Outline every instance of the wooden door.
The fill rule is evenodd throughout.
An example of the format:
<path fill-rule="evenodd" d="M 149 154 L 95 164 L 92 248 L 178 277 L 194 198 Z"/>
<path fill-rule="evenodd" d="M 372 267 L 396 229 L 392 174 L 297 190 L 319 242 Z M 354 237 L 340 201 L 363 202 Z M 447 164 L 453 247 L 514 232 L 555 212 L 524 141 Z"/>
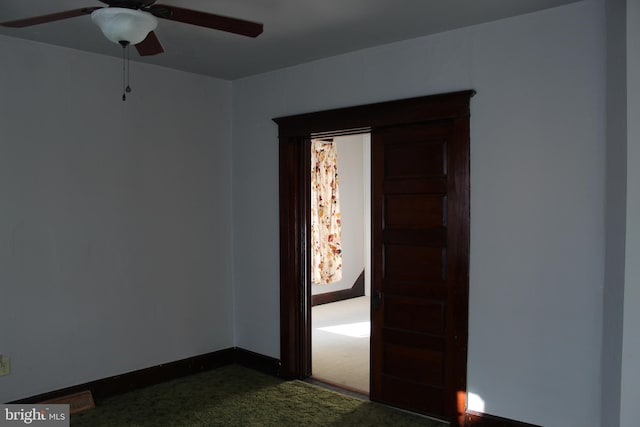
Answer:
<path fill-rule="evenodd" d="M 306 378 L 311 374 L 310 278 L 310 212 L 309 191 L 310 185 L 308 139 L 372 131 L 376 196 L 373 201 L 378 208 L 375 214 L 373 289 L 380 292 L 380 308 L 373 313 L 371 398 L 458 422 L 460 413 L 465 410 L 468 289 L 469 192 L 469 127 L 470 99 L 476 92 L 468 90 L 457 92 L 419 97 L 276 118 L 279 134 L 280 278 L 280 376 L 287 378 Z M 432 266 L 439 254 L 443 266 L 438 277 L 433 269 L 410 271 L 408 266 L 415 264 Z M 438 197 L 442 198 L 442 223 L 438 225 L 431 207 Z"/>
<path fill-rule="evenodd" d="M 469 201 L 469 150 L 468 117 L 375 129 L 372 133 L 372 273 L 371 399 L 458 423 L 465 411 L 468 301 Z"/>

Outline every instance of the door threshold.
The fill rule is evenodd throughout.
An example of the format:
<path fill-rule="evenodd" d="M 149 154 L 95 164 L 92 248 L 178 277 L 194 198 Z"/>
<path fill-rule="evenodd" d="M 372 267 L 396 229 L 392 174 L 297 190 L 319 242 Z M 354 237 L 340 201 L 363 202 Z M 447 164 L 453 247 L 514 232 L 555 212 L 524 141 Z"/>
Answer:
<path fill-rule="evenodd" d="M 306 379 L 305 381 L 315 385 L 322 387 L 358 398 L 362 400 L 369 400 L 369 393 L 366 391 L 347 386 L 347 385 L 337 383 L 318 377 L 313 376 Z"/>
<path fill-rule="evenodd" d="M 369 394 L 368 392 L 344 385 L 333 382 L 322 378 L 314 377 L 310 377 L 302 381 L 324 388 L 343 394 L 360 399 L 361 400 L 370 401 Z M 377 402 L 380 405 L 399 411 L 430 420 L 439 422 L 445 424 L 450 424 L 449 421 L 438 418 L 391 405 L 385 403 Z"/>

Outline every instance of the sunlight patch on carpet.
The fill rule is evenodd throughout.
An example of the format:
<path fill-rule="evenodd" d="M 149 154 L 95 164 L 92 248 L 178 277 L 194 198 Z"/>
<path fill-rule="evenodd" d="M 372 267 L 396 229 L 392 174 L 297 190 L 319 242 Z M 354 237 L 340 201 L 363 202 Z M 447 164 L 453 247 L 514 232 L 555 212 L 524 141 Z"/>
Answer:
<path fill-rule="evenodd" d="M 358 338 L 368 338 L 370 335 L 370 321 L 365 321 L 367 322 L 362 322 L 346 324 L 324 327 L 318 328 L 318 330 L 341 335 Z"/>

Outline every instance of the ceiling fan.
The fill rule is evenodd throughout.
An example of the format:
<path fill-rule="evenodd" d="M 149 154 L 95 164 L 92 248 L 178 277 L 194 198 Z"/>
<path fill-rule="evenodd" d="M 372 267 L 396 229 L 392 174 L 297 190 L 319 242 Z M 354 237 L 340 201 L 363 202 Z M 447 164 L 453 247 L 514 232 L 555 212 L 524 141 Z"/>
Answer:
<path fill-rule="evenodd" d="M 123 46 L 134 45 L 141 56 L 155 55 L 164 52 L 162 45 L 153 31 L 158 23 L 157 18 L 165 19 L 218 30 L 255 38 L 263 32 L 262 24 L 234 18 L 162 4 L 155 4 L 156 0 L 98 0 L 109 7 L 87 7 L 61 12 L 0 23 L 0 25 L 8 27 L 24 27 L 62 20 L 84 15 L 91 15 L 93 21 L 97 24 L 108 39 Z"/>

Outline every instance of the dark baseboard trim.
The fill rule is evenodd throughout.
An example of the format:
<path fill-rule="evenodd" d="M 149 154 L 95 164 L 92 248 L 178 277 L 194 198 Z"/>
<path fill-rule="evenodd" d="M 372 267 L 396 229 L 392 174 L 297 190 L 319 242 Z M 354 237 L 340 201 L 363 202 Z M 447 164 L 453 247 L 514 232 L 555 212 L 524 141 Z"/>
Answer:
<path fill-rule="evenodd" d="M 7 403 L 20 404 L 33 404 L 88 390 L 92 393 L 95 401 L 136 389 L 168 381 L 185 376 L 217 368 L 235 363 L 270 375 L 278 376 L 280 372 L 280 360 L 244 349 L 236 347 L 221 350 L 168 363 L 122 374 L 18 400 Z M 481 413 L 470 411 L 465 415 L 465 427 L 542 427 L 535 425 Z"/>
<path fill-rule="evenodd" d="M 537 425 L 527 423 L 508 419 L 492 415 L 471 411 L 467 411 L 465 418 L 465 427 L 542 427 Z"/>
<path fill-rule="evenodd" d="M 279 376 L 280 366 L 280 360 L 244 349 L 236 347 L 234 350 L 234 362 L 240 365 L 274 376 Z"/>
<path fill-rule="evenodd" d="M 54 399 L 83 391 L 90 390 L 95 401 L 136 389 L 160 383 L 235 363 L 273 375 L 278 375 L 280 362 L 276 359 L 246 350 L 238 348 L 229 348 L 221 350 L 168 363 L 155 366 L 110 377 L 18 400 L 7 403 L 22 404 L 31 404 Z"/>
<path fill-rule="evenodd" d="M 365 273 L 364 269 L 351 288 L 337 291 L 314 295 L 311 296 L 313 306 L 335 302 L 357 297 L 364 296 L 365 294 Z"/>

